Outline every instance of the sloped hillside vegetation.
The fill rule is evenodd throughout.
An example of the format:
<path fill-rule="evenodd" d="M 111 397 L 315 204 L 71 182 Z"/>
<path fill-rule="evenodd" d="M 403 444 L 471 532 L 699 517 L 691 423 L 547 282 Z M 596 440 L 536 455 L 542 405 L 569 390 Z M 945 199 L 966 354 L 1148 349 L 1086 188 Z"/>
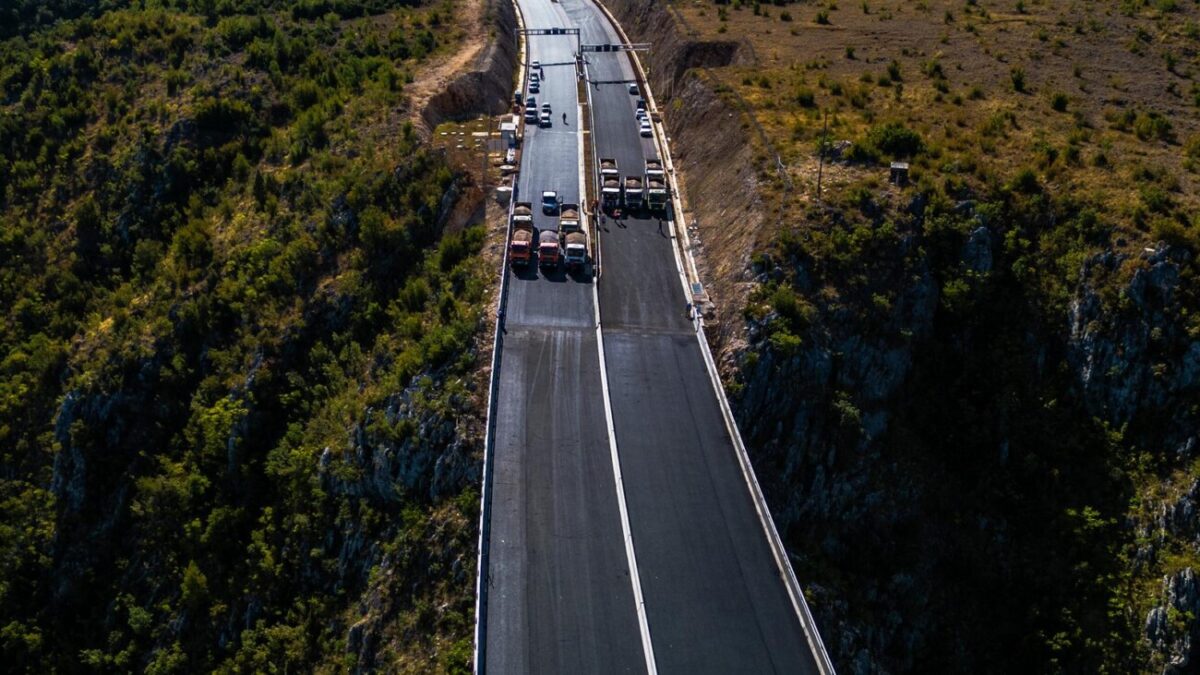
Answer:
<path fill-rule="evenodd" d="M 373 666 L 399 671 L 463 671 L 468 667 L 478 499 L 471 385 L 484 284 L 478 257 L 483 230 L 446 225 L 465 181 L 405 123 L 405 86 L 428 60 L 455 48 L 454 3 L 325 0 L 197 1 L 187 3 L 17 3 L 7 8 L 0 51 L 0 303 L 7 315 L 0 326 L 0 661 L 14 671 L 336 671 Z"/>

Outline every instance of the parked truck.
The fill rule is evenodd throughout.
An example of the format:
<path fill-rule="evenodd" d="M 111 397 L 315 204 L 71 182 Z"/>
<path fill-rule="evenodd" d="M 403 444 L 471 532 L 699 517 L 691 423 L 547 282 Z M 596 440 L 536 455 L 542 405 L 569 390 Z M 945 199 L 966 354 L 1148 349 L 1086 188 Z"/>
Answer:
<path fill-rule="evenodd" d="M 647 174 L 646 179 L 646 183 L 647 207 L 653 211 L 660 211 L 665 210 L 668 203 L 669 193 L 665 178 L 661 177 L 657 177 Z"/>
<path fill-rule="evenodd" d="M 645 162 L 645 175 L 646 199 L 648 208 L 652 210 L 661 210 L 666 208 L 669 200 L 669 192 L 661 160 L 648 158 Z"/>
<path fill-rule="evenodd" d="M 588 237 L 586 231 L 582 228 L 578 204 L 572 203 L 563 203 L 559 223 L 559 235 L 565 250 L 564 260 L 568 270 L 579 270 L 588 260 Z"/>
<path fill-rule="evenodd" d="M 644 207 L 645 195 L 643 177 L 638 175 L 629 175 L 624 178 L 623 195 L 625 208 L 632 211 L 638 210 Z"/>
<path fill-rule="evenodd" d="M 601 203 L 603 210 L 610 212 L 621 205 L 621 185 L 617 163 L 614 158 L 600 158 L 601 194 Z"/>
<path fill-rule="evenodd" d="M 513 209 L 512 222 L 512 238 L 510 244 L 510 263 L 515 266 L 525 266 L 529 264 L 532 256 L 533 242 L 535 233 L 533 219 L 532 202 L 516 202 Z"/>
<path fill-rule="evenodd" d="M 539 243 L 538 248 L 539 266 L 543 268 L 557 268 L 560 262 L 562 255 L 561 246 L 558 233 L 553 230 L 546 229 L 539 232 Z"/>

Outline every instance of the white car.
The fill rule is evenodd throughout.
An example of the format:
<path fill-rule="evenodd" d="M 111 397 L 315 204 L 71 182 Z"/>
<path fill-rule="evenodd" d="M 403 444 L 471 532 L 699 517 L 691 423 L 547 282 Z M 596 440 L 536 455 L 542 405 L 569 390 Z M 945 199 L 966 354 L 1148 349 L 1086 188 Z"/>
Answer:
<path fill-rule="evenodd" d="M 640 135 L 644 137 L 652 137 L 652 130 L 651 126 L 649 122 L 645 120 L 640 122 L 639 131 Z"/>
<path fill-rule="evenodd" d="M 539 127 L 550 127 L 552 123 L 551 120 L 551 114 L 547 111 L 542 111 L 540 115 L 539 122 Z"/>

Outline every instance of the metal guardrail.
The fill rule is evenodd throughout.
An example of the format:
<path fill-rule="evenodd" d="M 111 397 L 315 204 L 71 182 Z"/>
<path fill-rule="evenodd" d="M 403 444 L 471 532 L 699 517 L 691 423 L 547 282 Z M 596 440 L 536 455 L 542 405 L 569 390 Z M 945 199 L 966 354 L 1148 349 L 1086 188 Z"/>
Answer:
<path fill-rule="evenodd" d="M 490 560 L 490 539 L 493 455 L 495 450 L 495 408 L 498 397 L 499 377 L 508 287 L 509 269 L 508 245 L 512 235 L 512 212 L 518 197 L 520 168 L 518 163 L 518 171 L 512 174 L 512 190 L 506 215 L 505 234 L 502 246 L 501 277 L 494 337 L 485 428 L 485 441 L 481 483 L 481 504 L 477 568 L 473 669 L 474 675 L 483 675 L 486 669 L 486 636 L 488 589 L 488 568 Z M 518 42 L 518 58 L 525 63 L 518 80 L 523 92 L 525 87 L 528 53 L 527 45 Z M 519 29 L 524 26 L 523 16 L 517 1 L 512 0 Z M 485 192 L 484 199 L 489 199 Z"/>
<path fill-rule="evenodd" d="M 500 363 L 503 345 L 505 314 L 508 287 L 509 265 L 507 249 L 512 233 L 512 213 L 518 194 L 518 174 L 514 174 L 512 194 L 507 211 L 504 243 L 502 253 L 501 281 L 494 338 L 489 387 L 489 401 L 486 418 L 481 501 L 480 528 L 477 578 L 474 674 L 483 675 L 486 656 L 486 631 L 488 570 L 490 542 L 490 526 L 493 458 L 495 447 L 495 418 L 494 411 L 498 395 Z"/>

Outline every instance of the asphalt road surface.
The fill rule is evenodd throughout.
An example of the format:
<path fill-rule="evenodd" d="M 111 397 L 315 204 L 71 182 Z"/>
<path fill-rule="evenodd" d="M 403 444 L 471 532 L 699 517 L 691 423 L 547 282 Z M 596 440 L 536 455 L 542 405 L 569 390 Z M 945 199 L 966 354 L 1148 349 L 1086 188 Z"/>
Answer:
<path fill-rule="evenodd" d="M 510 276 L 496 415 L 485 663 L 487 673 L 645 673 L 645 661 L 621 527 L 600 376 L 592 279 L 545 273 L 533 267 Z M 518 187 L 519 200 L 535 202 L 535 227 L 554 227 L 554 217 L 542 213 L 539 202 L 542 190 L 556 190 L 564 201 L 579 202 L 578 113 L 573 36 L 529 36 L 530 59 L 542 62 L 544 79 L 536 104 L 551 103 L 553 124 L 548 128 L 527 127 Z M 567 27 L 559 5 L 548 0 L 524 0 L 521 5 L 527 28 Z M 562 125 L 562 112 L 568 113 L 568 125 Z"/>
<path fill-rule="evenodd" d="M 655 665 L 661 673 L 816 673 L 817 668 L 744 479 L 697 341 L 676 263 L 670 223 L 653 218 L 627 218 L 601 226 L 603 276 L 597 287 L 612 419 Z M 511 277 L 498 400 L 485 669 L 490 673 L 604 673 L 645 671 L 645 660 L 622 533 L 604 407 L 591 280 L 529 272 Z M 527 131 L 518 190 L 522 200 L 537 202 L 543 189 L 554 189 L 570 201 L 578 201 L 578 151 L 574 65 L 547 65 L 539 103 L 552 102 L 554 126 Z M 652 139 L 639 137 L 633 98 L 622 83 L 591 88 L 597 155 L 617 158 L 622 175 L 642 172 L 644 158 L 657 156 Z M 578 26 L 584 43 L 615 43 L 619 40 L 591 0 L 519 0 L 527 27 Z M 530 36 L 531 58 L 548 64 L 573 62 L 574 37 Z M 589 53 L 589 75 L 596 80 L 633 80 L 632 69 L 624 53 Z M 537 227 L 552 223 L 535 208 Z"/>

